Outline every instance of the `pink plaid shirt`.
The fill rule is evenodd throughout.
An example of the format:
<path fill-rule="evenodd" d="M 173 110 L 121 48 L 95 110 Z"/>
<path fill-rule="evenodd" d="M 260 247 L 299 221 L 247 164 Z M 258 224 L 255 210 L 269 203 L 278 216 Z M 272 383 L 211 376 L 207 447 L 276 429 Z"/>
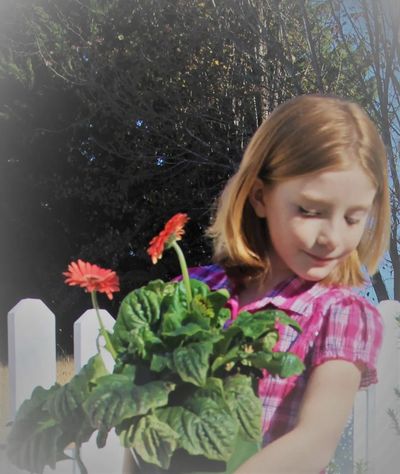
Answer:
<path fill-rule="evenodd" d="M 259 381 L 259 395 L 263 404 L 263 420 L 264 446 L 274 440 L 290 431 L 295 425 L 300 405 L 311 370 L 316 366 L 330 359 L 341 359 L 364 364 L 360 388 L 377 382 L 376 365 L 378 353 L 382 342 L 383 325 L 380 313 L 369 301 L 353 292 L 350 288 L 335 286 L 328 288 L 314 282 L 309 282 L 294 276 L 280 283 L 263 297 L 239 309 L 253 312 L 268 308 L 276 308 L 282 310 L 299 323 L 302 328 L 301 335 L 289 326 L 280 325 L 278 329 L 280 336 L 274 350 L 279 351 L 290 351 L 302 359 L 306 367 L 305 371 L 299 376 L 294 376 L 284 379 L 271 376 L 264 370 L 264 378 Z M 191 268 L 189 272 L 191 277 L 203 281 L 213 290 L 227 288 L 232 296 L 227 303 L 231 310 L 233 320 L 237 317 L 239 310 L 238 296 L 222 268 L 216 265 L 210 265 L 201 267 Z"/>

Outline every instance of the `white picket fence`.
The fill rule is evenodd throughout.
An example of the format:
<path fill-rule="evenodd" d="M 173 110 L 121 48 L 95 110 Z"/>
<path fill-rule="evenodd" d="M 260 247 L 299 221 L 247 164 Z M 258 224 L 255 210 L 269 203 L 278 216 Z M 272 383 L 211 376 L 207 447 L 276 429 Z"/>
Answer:
<path fill-rule="evenodd" d="M 378 306 L 385 322 L 384 341 L 378 364 L 379 383 L 358 392 L 353 411 L 353 461 L 367 463 L 369 474 L 394 474 L 399 472 L 400 460 L 400 437 L 396 435 L 387 412 L 389 408 L 400 408 L 400 404 L 394 393 L 394 387 L 400 387 L 400 329 L 395 317 L 400 315 L 400 301 L 383 301 Z M 33 388 L 38 385 L 48 388 L 56 381 L 55 316 L 40 299 L 23 299 L 8 314 L 9 375 L 10 387 L 11 412 L 13 417 L 22 402 L 31 396 Z M 96 432 L 89 442 L 82 447 L 81 454 L 90 474 L 110 474 L 122 472 L 123 451 L 115 434 L 111 432 L 105 448 L 98 450 L 95 444 Z M 93 310 L 87 310 L 74 324 L 74 351 L 75 371 L 79 370 L 97 350 L 96 341 L 99 331 L 97 318 Z M 78 474 L 79 470 L 73 461 L 58 462 L 56 472 L 49 469 L 45 473 L 70 474 Z M 105 327 L 111 330 L 115 321 L 108 312 L 101 310 L 101 314 Z M 105 363 L 111 371 L 113 361 L 104 350 Z M 23 472 L 15 470 L 11 472 Z"/>
<path fill-rule="evenodd" d="M 40 299 L 23 299 L 8 314 L 8 359 L 11 413 L 13 418 L 24 399 L 30 398 L 33 389 L 38 385 L 48 388 L 56 382 L 56 369 L 55 316 L 45 304 Z M 95 440 L 96 436 L 96 431 L 89 441 L 81 447 L 81 456 L 90 474 L 122 474 L 123 451 L 118 438 L 114 432 L 109 433 L 106 446 L 101 449 L 97 448 Z M 97 353 L 97 340 L 99 333 L 98 321 L 94 309 L 86 311 L 74 324 L 74 358 L 75 372 L 79 372 L 91 357 Z M 47 468 L 44 474 L 79 474 L 79 468 L 73 460 L 65 460 L 58 463 L 55 471 Z M 111 315 L 105 310 L 100 310 L 101 318 L 106 329 L 111 330 L 115 322 Z M 103 349 L 102 354 L 107 369 L 112 371 L 113 361 L 109 353 Z M 16 470 L 11 466 L 7 466 L 7 474 L 21 473 L 26 471 Z M 73 450 L 69 449 L 66 453 L 73 458 Z"/>

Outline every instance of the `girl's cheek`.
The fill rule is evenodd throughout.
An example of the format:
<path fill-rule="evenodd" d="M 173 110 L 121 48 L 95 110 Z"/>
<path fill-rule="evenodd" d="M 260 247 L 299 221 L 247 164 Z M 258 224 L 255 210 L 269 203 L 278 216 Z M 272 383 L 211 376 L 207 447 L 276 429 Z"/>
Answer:
<path fill-rule="evenodd" d="M 301 219 L 294 221 L 290 228 L 291 234 L 297 237 L 302 240 L 307 240 L 307 241 L 315 235 L 317 231 L 317 225 L 311 221 L 305 221 Z"/>

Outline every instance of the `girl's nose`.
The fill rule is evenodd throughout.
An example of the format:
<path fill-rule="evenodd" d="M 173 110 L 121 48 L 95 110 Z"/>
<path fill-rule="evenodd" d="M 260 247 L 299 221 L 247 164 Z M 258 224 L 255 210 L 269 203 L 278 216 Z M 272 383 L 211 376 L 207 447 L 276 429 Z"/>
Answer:
<path fill-rule="evenodd" d="M 325 248 L 329 252 L 333 251 L 339 246 L 340 240 L 340 230 L 338 224 L 330 223 L 326 225 L 321 226 L 318 236 L 316 240 L 317 244 Z"/>

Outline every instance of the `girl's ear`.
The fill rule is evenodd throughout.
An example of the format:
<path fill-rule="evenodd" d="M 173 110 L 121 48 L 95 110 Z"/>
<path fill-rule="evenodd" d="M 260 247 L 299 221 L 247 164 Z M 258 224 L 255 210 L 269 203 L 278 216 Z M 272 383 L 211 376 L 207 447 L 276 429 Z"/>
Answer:
<path fill-rule="evenodd" d="M 253 208 L 257 216 L 261 218 L 266 217 L 266 213 L 265 192 L 266 191 L 265 187 L 265 183 L 263 183 L 261 179 L 257 178 L 256 179 L 250 191 L 249 196 L 249 201 Z"/>

